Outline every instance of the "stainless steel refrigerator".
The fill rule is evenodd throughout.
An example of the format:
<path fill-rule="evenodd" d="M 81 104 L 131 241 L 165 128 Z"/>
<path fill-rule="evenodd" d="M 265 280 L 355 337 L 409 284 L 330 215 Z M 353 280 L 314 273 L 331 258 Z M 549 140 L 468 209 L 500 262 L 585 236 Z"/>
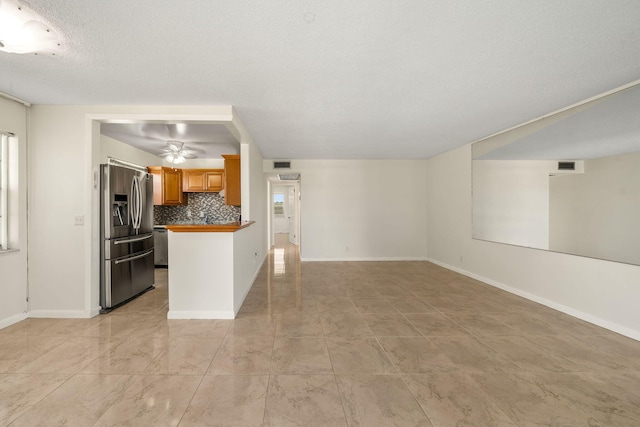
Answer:
<path fill-rule="evenodd" d="M 153 288 L 154 282 L 153 198 L 153 180 L 144 167 L 110 159 L 108 164 L 101 165 L 101 211 L 100 215 L 101 231 L 101 282 L 100 303 L 103 313 L 108 312 L 114 308 Z"/>

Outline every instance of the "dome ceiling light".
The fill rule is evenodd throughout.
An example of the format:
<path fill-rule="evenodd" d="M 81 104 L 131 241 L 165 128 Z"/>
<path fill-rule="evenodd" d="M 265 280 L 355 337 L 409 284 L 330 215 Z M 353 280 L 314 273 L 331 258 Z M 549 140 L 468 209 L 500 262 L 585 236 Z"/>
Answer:
<path fill-rule="evenodd" d="M 57 32 L 44 22 L 43 18 L 30 10 L 22 4 L 12 0 L 0 0 L 0 51 L 11 53 L 23 54 L 27 53 L 56 55 L 62 51 L 61 44 L 61 39 Z"/>

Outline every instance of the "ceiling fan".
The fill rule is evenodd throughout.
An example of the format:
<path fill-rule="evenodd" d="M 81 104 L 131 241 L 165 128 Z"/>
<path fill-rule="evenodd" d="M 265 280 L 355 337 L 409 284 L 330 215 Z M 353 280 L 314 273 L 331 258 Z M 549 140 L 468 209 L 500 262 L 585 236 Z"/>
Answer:
<path fill-rule="evenodd" d="M 166 143 L 167 147 L 160 156 L 165 158 L 168 162 L 175 165 L 182 163 L 187 159 L 196 158 L 195 153 L 191 150 L 186 147 L 183 142 L 173 140 Z"/>
<path fill-rule="evenodd" d="M 177 165 L 188 159 L 200 158 L 205 159 L 219 159 L 222 154 L 237 154 L 239 150 L 239 141 L 224 125 L 217 123 L 177 123 L 155 122 L 136 122 L 132 123 L 102 123 L 101 128 L 101 133 L 116 140 L 129 144 L 142 150 L 162 158 L 172 165 Z"/>

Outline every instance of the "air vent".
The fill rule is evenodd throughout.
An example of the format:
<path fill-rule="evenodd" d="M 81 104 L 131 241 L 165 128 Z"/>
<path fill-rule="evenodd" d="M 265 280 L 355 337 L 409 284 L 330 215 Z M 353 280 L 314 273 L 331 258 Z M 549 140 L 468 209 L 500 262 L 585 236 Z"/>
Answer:
<path fill-rule="evenodd" d="M 294 173 L 296 174 L 279 174 L 278 177 L 280 181 L 296 181 L 300 179 L 300 174 L 298 173 Z"/>
<path fill-rule="evenodd" d="M 289 161 L 274 161 L 273 164 L 273 168 L 276 169 L 290 169 L 291 167 L 291 162 Z"/>
<path fill-rule="evenodd" d="M 558 162 L 558 170 L 575 170 L 575 162 Z"/>

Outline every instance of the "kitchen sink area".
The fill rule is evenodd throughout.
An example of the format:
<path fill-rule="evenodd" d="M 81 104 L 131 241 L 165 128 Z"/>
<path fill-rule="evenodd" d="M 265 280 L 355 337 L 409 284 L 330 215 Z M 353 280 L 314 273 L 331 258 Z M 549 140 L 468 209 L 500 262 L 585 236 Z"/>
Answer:
<path fill-rule="evenodd" d="M 223 196 L 218 193 L 202 193 L 194 192 L 188 194 L 187 204 L 177 206 L 166 206 L 158 205 L 154 206 L 154 236 L 156 251 L 154 262 L 156 267 L 165 268 L 169 267 L 168 233 L 165 227 L 175 225 L 188 226 L 195 225 L 199 226 L 222 225 L 239 222 L 241 216 L 239 206 L 231 206 L 226 204 Z"/>

